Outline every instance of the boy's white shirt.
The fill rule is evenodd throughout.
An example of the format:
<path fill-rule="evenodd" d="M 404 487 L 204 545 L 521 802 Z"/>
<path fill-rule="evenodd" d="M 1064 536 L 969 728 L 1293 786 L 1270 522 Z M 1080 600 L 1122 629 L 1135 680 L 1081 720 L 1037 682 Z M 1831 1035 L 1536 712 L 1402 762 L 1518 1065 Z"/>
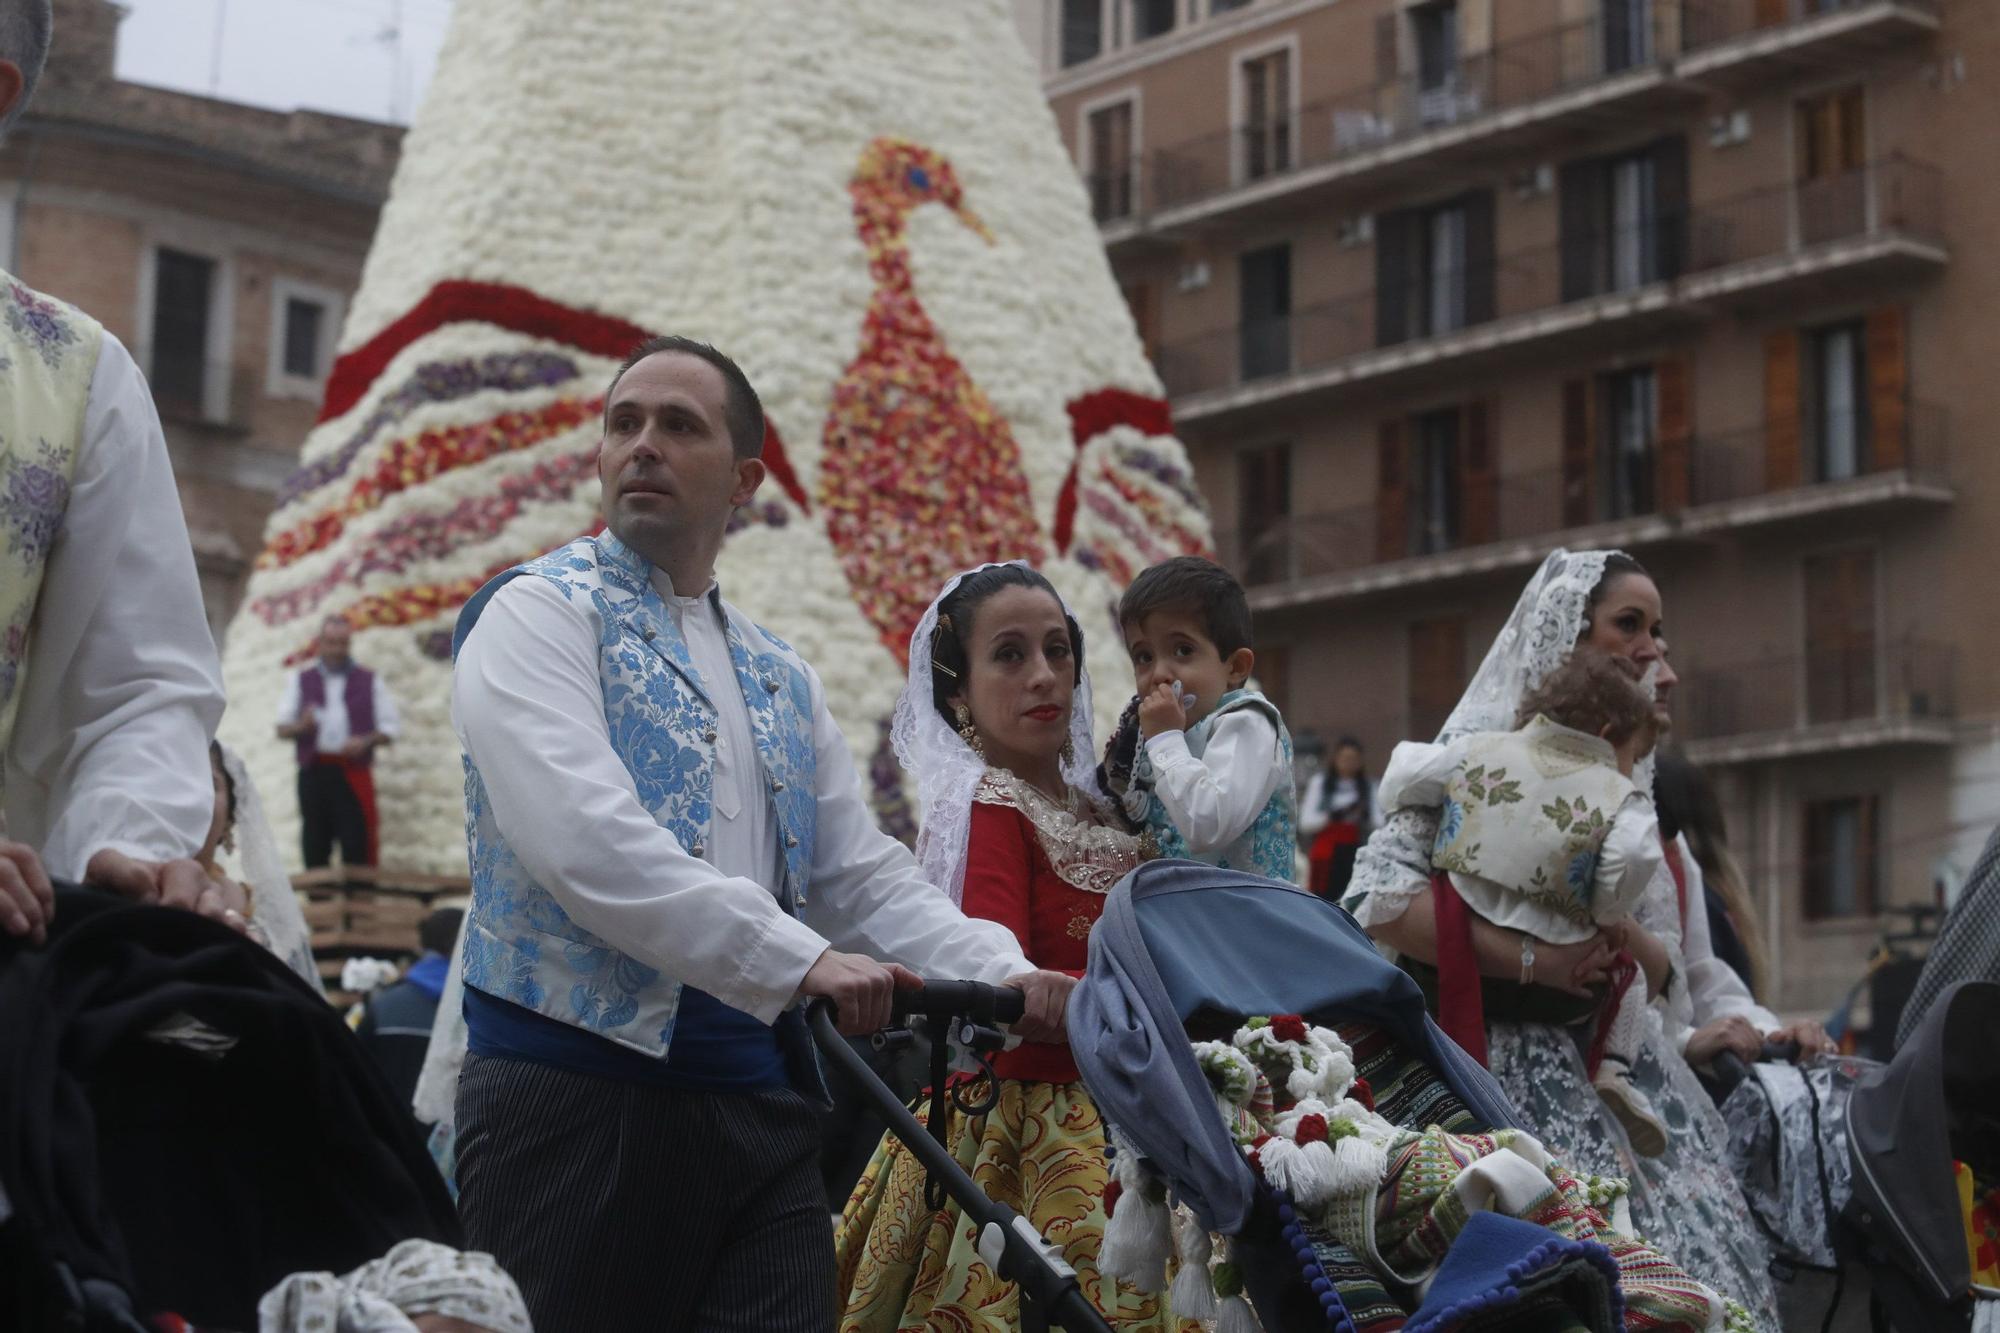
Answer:
<path fill-rule="evenodd" d="M 1261 709 L 1241 708 L 1223 715 L 1210 730 L 1199 756 L 1190 747 L 1184 730 L 1165 731 L 1145 742 L 1154 771 L 1154 791 L 1191 853 L 1200 857 L 1227 847 L 1251 829 L 1281 782 L 1290 780 L 1289 766 L 1284 760 L 1276 727 Z"/>
<path fill-rule="evenodd" d="M 1614 814 L 1600 852 L 1594 878 L 1594 919 L 1599 926 L 1626 919 L 1663 861 L 1657 813 L 1650 798 L 1635 789 Z M 1447 745 L 1407 741 L 1396 746 L 1377 792 L 1383 808 L 1392 812 L 1398 808 L 1437 809 L 1444 803 L 1447 782 L 1464 759 L 1463 741 Z M 1560 916 L 1513 889 L 1481 877 L 1451 872 L 1451 879 L 1469 909 L 1490 922 L 1554 944 L 1575 943 L 1594 931 Z"/>

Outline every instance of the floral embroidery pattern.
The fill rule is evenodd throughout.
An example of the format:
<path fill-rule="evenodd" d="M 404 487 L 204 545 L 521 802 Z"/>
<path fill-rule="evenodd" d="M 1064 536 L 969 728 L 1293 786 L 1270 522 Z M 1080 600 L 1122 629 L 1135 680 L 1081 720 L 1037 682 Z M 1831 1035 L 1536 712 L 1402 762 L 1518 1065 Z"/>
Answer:
<path fill-rule="evenodd" d="M 0 303 L 0 316 L 14 333 L 31 345 L 51 370 L 61 363 L 64 349 L 79 342 L 79 336 L 66 320 L 60 305 L 31 291 L 18 283 L 8 282 L 7 301 Z"/>
<path fill-rule="evenodd" d="M 7 552 L 18 555 L 32 568 L 44 563 L 57 535 L 69 502 L 68 451 L 42 440 L 34 460 L 28 460 L 11 451 L 0 456 L 0 532 L 4 532 Z"/>
<path fill-rule="evenodd" d="M 983 224 L 967 207 L 953 166 L 935 152 L 904 140 L 884 138 L 868 145 L 848 186 L 874 289 L 863 323 L 861 348 L 835 386 L 826 425 L 817 499 L 827 515 L 826 528 L 860 608 L 899 663 L 906 663 L 909 637 L 936 590 L 957 572 L 980 563 L 1018 557 L 1039 565 L 1046 549 L 1012 430 L 946 346 L 915 292 L 906 232 L 908 215 L 926 203 L 941 204 L 990 241 Z"/>

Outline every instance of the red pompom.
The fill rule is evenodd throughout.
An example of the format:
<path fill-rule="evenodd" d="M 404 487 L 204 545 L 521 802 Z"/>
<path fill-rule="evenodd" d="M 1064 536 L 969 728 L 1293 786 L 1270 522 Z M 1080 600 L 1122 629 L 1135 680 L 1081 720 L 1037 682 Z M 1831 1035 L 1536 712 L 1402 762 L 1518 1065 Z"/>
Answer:
<path fill-rule="evenodd" d="M 1365 1078 L 1356 1078 L 1349 1092 L 1350 1097 L 1371 1112 L 1376 1109 L 1372 1087 Z"/>
<path fill-rule="evenodd" d="M 1294 1136 L 1295 1141 L 1301 1146 L 1314 1142 L 1325 1142 L 1328 1137 L 1328 1126 L 1324 1117 L 1317 1114 L 1307 1114 L 1300 1118 Z"/>
<path fill-rule="evenodd" d="M 1275 1036 L 1281 1041 L 1296 1042 L 1305 1042 L 1308 1034 L 1307 1027 L 1302 1017 L 1295 1015 L 1278 1015 L 1271 1018 L 1270 1026 Z"/>
<path fill-rule="evenodd" d="M 1107 1183 L 1103 1192 L 1103 1198 L 1105 1214 L 1108 1220 L 1115 1212 L 1115 1207 L 1122 1193 L 1122 1183 L 1114 1178 Z"/>

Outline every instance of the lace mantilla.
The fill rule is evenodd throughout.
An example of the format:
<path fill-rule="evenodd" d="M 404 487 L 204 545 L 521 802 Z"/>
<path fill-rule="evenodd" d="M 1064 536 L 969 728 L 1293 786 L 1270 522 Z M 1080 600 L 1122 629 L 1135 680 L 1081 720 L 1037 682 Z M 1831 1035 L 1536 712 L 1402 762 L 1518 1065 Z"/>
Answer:
<path fill-rule="evenodd" d="M 1066 804 L 1058 805 L 1050 796 L 1006 770 L 987 768 L 975 792 L 975 801 L 1012 808 L 1024 815 L 1035 829 L 1037 841 L 1057 876 L 1070 886 L 1089 893 L 1104 895 L 1136 865 L 1157 855 L 1149 836 L 1128 834 L 1115 826 L 1110 809 L 1088 794 L 1070 786 Z"/>

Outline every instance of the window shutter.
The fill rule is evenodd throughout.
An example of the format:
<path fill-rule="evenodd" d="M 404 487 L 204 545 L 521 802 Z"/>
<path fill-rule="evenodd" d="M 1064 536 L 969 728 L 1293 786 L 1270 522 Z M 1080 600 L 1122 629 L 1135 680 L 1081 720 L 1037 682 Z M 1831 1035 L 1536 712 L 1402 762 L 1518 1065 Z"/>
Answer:
<path fill-rule="evenodd" d="M 1856 841 L 1857 864 L 1855 879 L 1857 890 L 1856 910 L 1858 915 L 1874 915 L 1879 910 L 1881 861 L 1880 799 L 1878 794 L 1870 793 L 1856 799 L 1858 830 Z"/>
<path fill-rule="evenodd" d="M 1690 365 L 1685 357 L 1669 357 L 1658 362 L 1655 368 L 1657 419 L 1655 446 L 1655 483 L 1656 505 L 1659 512 L 1670 514 L 1683 510 L 1690 501 L 1692 461 L 1692 418 Z"/>
<path fill-rule="evenodd" d="M 1563 527 L 1574 527 L 1589 523 L 1593 515 L 1592 481 L 1595 432 L 1595 420 L 1593 386 L 1589 379 L 1572 379 L 1563 384 L 1561 468 Z"/>
<path fill-rule="evenodd" d="M 1755 9 L 1755 18 L 1756 26 L 1763 28 L 1779 26 L 1787 21 L 1789 0 L 1756 0 Z"/>
<path fill-rule="evenodd" d="M 1399 41 L 1400 14 L 1391 13 L 1377 17 L 1375 29 L 1375 54 L 1376 80 L 1378 87 L 1386 88 L 1395 84 L 1400 74 Z"/>
<path fill-rule="evenodd" d="M 1495 198 L 1492 190 L 1481 190 L 1465 198 L 1465 263 L 1466 267 L 1465 320 L 1468 325 L 1476 325 L 1491 321 L 1496 315 Z"/>
<path fill-rule="evenodd" d="M 1562 301 L 1581 300 L 1598 292 L 1600 262 L 1606 206 L 1605 194 L 1606 168 L 1600 160 L 1566 163 L 1559 172 L 1560 215 L 1559 232 Z"/>
<path fill-rule="evenodd" d="M 1794 330 L 1779 330 L 1767 335 L 1765 346 L 1765 482 L 1767 491 L 1788 489 L 1802 484 L 1801 427 L 1800 335 Z"/>
<path fill-rule="evenodd" d="M 1408 682 L 1409 716 L 1406 729 L 1411 736 L 1424 737 L 1436 735 L 1454 708 L 1465 686 L 1465 623 L 1460 617 L 1410 622 L 1408 633 Z"/>
<path fill-rule="evenodd" d="M 1805 590 L 1807 686 L 1806 715 L 1812 723 L 1843 721 L 1873 716 L 1876 712 L 1875 555 L 1870 549 L 1852 549 L 1808 557 L 1804 563 Z"/>
<path fill-rule="evenodd" d="M 1864 89 L 1858 85 L 1840 94 L 1834 101 L 1834 114 L 1839 147 L 1836 163 L 1840 171 L 1855 171 L 1865 167 L 1867 159 Z"/>
<path fill-rule="evenodd" d="M 1411 241 L 1417 215 L 1408 209 L 1378 214 L 1375 224 L 1377 345 L 1386 347 L 1405 341 L 1409 335 L 1410 281 L 1413 261 Z"/>
<path fill-rule="evenodd" d="M 1491 404 L 1482 401 L 1468 404 L 1461 410 L 1460 491 L 1462 510 L 1460 530 L 1460 544 L 1471 546 L 1492 542 L 1499 538 L 1497 515 L 1497 468 L 1493 441 Z"/>
<path fill-rule="evenodd" d="M 1684 270 L 1688 248 L 1689 207 L 1688 149 L 1685 137 L 1675 136 L 1661 141 L 1654 149 L 1655 193 L 1658 277 L 1665 279 L 1677 278 Z"/>
<path fill-rule="evenodd" d="M 1408 553 L 1408 516 L 1409 500 L 1406 449 L 1406 425 L 1401 419 L 1382 421 L 1378 434 L 1377 560 L 1382 562 L 1400 559 Z"/>
<path fill-rule="evenodd" d="M 1871 311 L 1867 317 L 1865 338 L 1869 401 L 1870 467 L 1876 470 L 1897 470 L 1907 465 L 1908 383 L 1905 310 L 1891 305 Z"/>

